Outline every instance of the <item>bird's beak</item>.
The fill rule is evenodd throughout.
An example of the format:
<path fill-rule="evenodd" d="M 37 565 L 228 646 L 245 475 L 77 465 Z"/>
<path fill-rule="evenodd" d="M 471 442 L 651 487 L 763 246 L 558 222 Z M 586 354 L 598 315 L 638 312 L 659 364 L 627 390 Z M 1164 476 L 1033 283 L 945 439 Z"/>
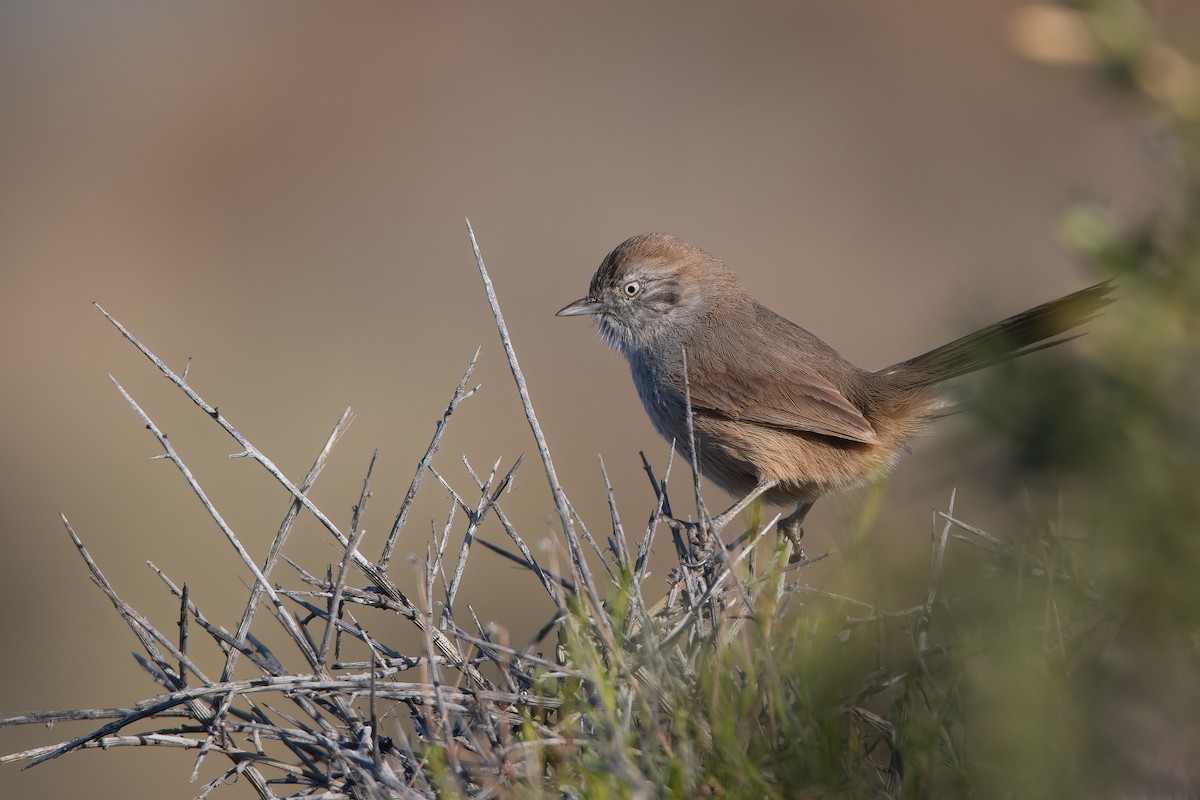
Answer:
<path fill-rule="evenodd" d="M 586 297 L 575 301 L 569 304 L 557 312 L 555 316 L 571 316 L 588 315 L 600 313 L 601 309 L 601 305 L 598 301 L 593 301 Z"/>

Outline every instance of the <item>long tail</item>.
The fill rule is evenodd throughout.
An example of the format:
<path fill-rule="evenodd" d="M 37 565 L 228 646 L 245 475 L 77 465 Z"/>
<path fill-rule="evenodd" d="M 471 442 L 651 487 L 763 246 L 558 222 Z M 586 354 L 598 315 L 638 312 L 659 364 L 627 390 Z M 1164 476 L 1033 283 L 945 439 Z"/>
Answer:
<path fill-rule="evenodd" d="M 913 388 L 928 386 L 1071 340 L 1082 334 L 1064 337 L 1060 335 L 1094 318 L 1100 310 L 1112 302 L 1110 295 L 1114 287 L 1111 279 L 1020 313 L 923 354 L 881 370 L 876 374 L 893 376 Z"/>

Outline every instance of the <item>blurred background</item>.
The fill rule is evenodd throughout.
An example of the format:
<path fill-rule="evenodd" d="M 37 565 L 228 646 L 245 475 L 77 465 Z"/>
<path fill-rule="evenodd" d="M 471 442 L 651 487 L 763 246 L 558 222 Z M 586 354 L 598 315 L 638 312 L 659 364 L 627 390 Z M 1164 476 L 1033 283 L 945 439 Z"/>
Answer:
<path fill-rule="evenodd" d="M 247 575 L 183 481 L 106 377 L 117 377 L 172 440 L 243 541 L 261 561 L 289 500 L 250 460 L 228 460 L 236 445 L 164 380 L 90 304 L 98 301 L 177 370 L 191 358 L 191 385 L 298 482 L 346 405 L 357 413 L 312 496 L 346 530 L 372 450 L 379 448 L 364 550 L 376 555 L 435 425 L 476 346 L 480 391 L 457 410 L 434 465 L 465 498 L 478 496 L 459 453 L 479 472 L 527 456 L 503 507 L 531 544 L 554 535 L 553 507 L 479 281 L 462 220 L 471 218 L 566 491 L 593 531 L 605 532 L 606 501 L 597 458 L 604 457 L 624 520 L 636 530 L 654 506 L 638 450 L 661 469 L 668 450 L 645 419 L 623 363 L 582 319 L 554 319 L 554 311 L 585 293 L 591 273 L 609 249 L 636 231 L 671 231 L 729 262 L 752 293 L 867 368 L 879 368 L 1099 278 L 1066 253 L 1057 235 L 1064 210 L 1081 197 L 1101 201 L 1118 220 L 1139 220 L 1169 197 L 1170 160 L 1152 114 L 1101 91 L 1095 72 L 1047 69 L 1018 57 L 1013 47 L 1015 0 L 889 2 L 403 4 L 76 3 L 43 0 L 0 4 L 0 423 L 5 445 L 0 452 L 0 640 L 0 717 L 34 709 L 128 705 L 157 690 L 129 657 L 136 643 L 87 576 L 57 516 L 64 512 L 120 594 L 167 631 L 178 610 L 145 562 L 158 564 L 213 619 L 233 628 L 249 585 Z M 1018 480 L 1002 477 L 987 439 L 964 451 L 961 419 L 920 441 L 888 487 L 872 534 L 877 559 L 926 562 L 930 512 L 958 488 L 957 515 L 984 528 L 1018 528 L 1032 503 Z M 6 797 L 192 797 L 190 753 L 88 751 L 28 772 L 0 768 Z M 551 614 L 535 580 L 495 556 L 475 553 L 464 590 L 482 621 L 502 625 L 520 647 Z M 818 504 L 807 524 L 809 553 L 831 550 L 865 503 L 862 492 Z M 450 508 L 449 494 L 427 477 L 398 551 L 419 554 Z M 304 518 L 289 554 L 314 574 L 340 557 L 323 531 Z M 0 753 L 65 740 L 84 728 L 0 729 Z M 1184 2 L 1158 4 L 1165 28 L 1195 22 L 1195 9 Z M 391 572 L 403 588 L 416 572 L 400 557 Z M 813 583 L 839 568 L 836 556 L 811 570 Z M 688 507 L 687 475 L 678 473 L 676 507 Z M 504 533 L 489 519 L 483 536 L 505 545 Z"/>

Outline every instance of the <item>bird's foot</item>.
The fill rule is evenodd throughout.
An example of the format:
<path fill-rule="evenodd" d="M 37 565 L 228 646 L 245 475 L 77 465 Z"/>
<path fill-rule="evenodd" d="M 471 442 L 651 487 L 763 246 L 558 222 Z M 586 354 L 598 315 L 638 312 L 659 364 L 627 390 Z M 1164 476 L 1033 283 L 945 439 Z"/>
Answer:
<path fill-rule="evenodd" d="M 780 520 L 777 526 L 778 533 L 792 545 L 792 553 L 788 560 L 791 565 L 806 559 L 802 544 L 803 530 L 799 520 L 788 517 Z"/>

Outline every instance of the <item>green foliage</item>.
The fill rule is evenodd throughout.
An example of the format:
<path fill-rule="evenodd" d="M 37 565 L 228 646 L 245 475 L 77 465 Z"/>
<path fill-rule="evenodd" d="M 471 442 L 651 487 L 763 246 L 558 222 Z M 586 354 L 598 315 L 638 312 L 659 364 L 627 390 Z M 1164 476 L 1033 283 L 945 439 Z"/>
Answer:
<path fill-rule="evenodd" d="M 1200 751 L 1200 726 L 1188 715 L 1171 715 L 1171 705 L 1196 703 L 1195 675 L 1200 674 L 1200 223 L 1200 109 L 1178 105 L 1187 93 L 1155 98 L 1147 62 L 1164 54 L 1138 7 L 1126 2 L 1091 4 L 1082 11 L 1108 61 L 1134 79 L 1121 84 L 1172 120 L 1172 135 L 1179 150 L 1178 205 L 1124 231 L 1098 206 L 1084 204 L 1067 213 L 1063 240 L 1103 274 L 1117 276 L 1117 299 L 1087 337 L 1087 361 L 1056 352 L 996 369 L 977 392 L 978 417 L 1007 445 L 1013 473 L 1031 481 L 1053 475 L 1059 512 L 1015 544 L 962 528 L 976 549 L 952 539 L 932 605 L 895 614 L 781 584 L 792 575 L 778 553 L 760 573 L 743 572 L 747 624 L 702 614 L 686 634 L 664 649 L 660 639 L 673 625 L 665 620 L 606 651 L 581 618 L 567 628 L 566 663 L 582 670 L 573 703 L 554 728 L 572 739 L 578 756 L 557 763 L 553 790 L 572 797 L 643 797 L 650 786 L 663 797 L 873 797 L 892 794 L 937 797 L 1088 797 L 1152 791 L 1195 792 L 1196 768 L 1159 750 L 1159 741 L 1171 741 L 1184 753 Z M 611 611 L 618 630 L 628 622 L 629 598 L 618 592 Z M 1126 729 L 1131 710 L 1141 722 Z"/>

